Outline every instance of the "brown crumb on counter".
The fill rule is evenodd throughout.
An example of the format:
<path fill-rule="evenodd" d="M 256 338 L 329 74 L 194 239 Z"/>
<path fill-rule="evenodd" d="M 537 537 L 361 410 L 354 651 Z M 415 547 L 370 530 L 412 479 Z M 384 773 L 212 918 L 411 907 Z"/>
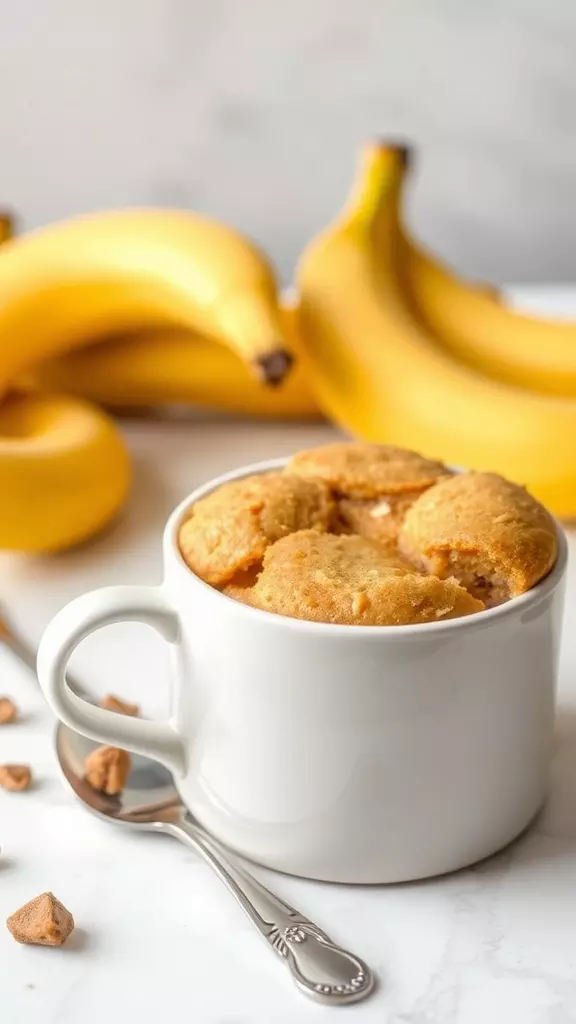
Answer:
<path fill-rule="evenodd" d="M 123 789 L 130 772 L 131 762 L 128 752 L 119 748 L 108 746 L 101 746 L 90 753 L 85 761 L 85 779 L 93 788 L 110 796 L 118 795 Z"/>
<path fill-rule="evenodd" d="M 103 709 L 109 710 L 117 713 L 135 717 L 139 716 L 140 710 L 139 705 L 123 701 L 123 700 L 112 694 L 108 694 L 101 700 L 100 705 Z"/>
<path fill-rule="evenodd" d="M 17 718 L 17 707 L 11 699 L 6 697 L 0 697 L 0 725 L 11 723 Z"/>
<path fill-rule="evenodd" d="M 0 765 L 0 786 L 8 791 L 16 792 L 26 790 L 30 787 L 32 780 L 32 776 L 30 768 L 25 765 L 7 764 L 5 765 Z"/>
<path fill-rule="evenodd" d="M 52 894 L 48 892 L 38 896 L 23 906 L 7 919 L 7 927 L 16 941 L 27 944 L 36 944 L 52 946 L 62 946 L 74 929 L 74 919 L 65 906 Z"/>

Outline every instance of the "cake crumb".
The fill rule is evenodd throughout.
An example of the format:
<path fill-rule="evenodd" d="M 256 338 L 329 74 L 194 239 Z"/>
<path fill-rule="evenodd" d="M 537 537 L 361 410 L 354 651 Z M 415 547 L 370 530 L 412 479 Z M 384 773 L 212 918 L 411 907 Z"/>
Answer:
<path fill-rule="evenodd" d="M 135 717 L 139 716 L 140 709 L 138 704 L 127 702 L 112 694 L 108 694 L 100 701 L 100 707 L 104 709 L 129 716 Z"/>
<path fill-rule="evenodd" d="M 0 786 L 8 791 L 16 792 L 26 790 L 30 787 L 32 780 L 32 776 L 30 768 L 26 765 L 6 764 L 0 766 Z"/>
<path fill-rule="evenodd" d="M 7 697 L 0 697 L 0 725 L 11 723 L 17 718 L 17 707 L 11 699 Z"/>
<path fill-rule="evenodd" d="M 390 503 L 387 501 L 381 501 L 371 509 L 370 513 L 369 513 L 372 518 L 378 518 L 389 515 L 392 511 Z"/>
<path fill-rule="evenodd" d="M 74 919 L 65 906 L 50 892 L 47 892 L 38 896 L 20 908 L 7 919 L 7 926 L 15 941 L 26 944 L 36 944 L 52 946 L 62 946 L 74 929 Z"/>
<path fill-rule="evenodd" d="M 101 746 L 90 753 L 85 761 L 85 779 L 93 788 L 110 796 L 118 795 L 123 789 L 130 772 L 131 762 L 128 752 L 119 748 L 108 746 Z"/>
<path fill-rule="evenodd" d="M 352 606 L 353 614 L 359 616 L 368 608 L 369 602 L 366 593 L 358 592 L 353 595 Z"/>

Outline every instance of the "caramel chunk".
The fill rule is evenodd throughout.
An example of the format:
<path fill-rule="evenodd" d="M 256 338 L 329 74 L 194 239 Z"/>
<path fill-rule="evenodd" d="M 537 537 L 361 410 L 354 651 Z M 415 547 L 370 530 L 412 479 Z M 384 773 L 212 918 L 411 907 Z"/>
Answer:
<path fill-rule="evenodd" d="M 121 714 L 134 717 L 138 716 L 140 712 L 139 705 L 123 701 L 115 695 L 109 694 L 104 697 L 100 703 L 100 707 Z"/>
<path fill-rule="evenodd" d="M 29 767 L 25 765 L 7 764 L 5 765 L 0 765 L 0 786 L 6 790 L 14 792 L 27 790 L 31 786 L 32 776 L 31 771 Z"/>
<path fill-rule="evenodd" d="M 0 697 L 0 725 L 11 723 L 17 718 L 17 707 L 11 699 L 7 697 Z"/>
<path fill-rule="evenodd" d="M 18 942 L 26 944 L 36 944 L 52 946 L 62 946 L 74 929 L 74 919 L 66 907 L 49 892 L 38 896 L 23 906 L 7 919 L 7 926 L 12 935 Z"/>
<path fill-rule="evenodd" d="M 123 789 L 130 772 L 131 760 L 128 752 L 119 748 L 107 746 L 101 746 L 90 753 L 85 760 L 85 777 L 88 783 L 95 789 L 111 796 L 118 795 Z"/>

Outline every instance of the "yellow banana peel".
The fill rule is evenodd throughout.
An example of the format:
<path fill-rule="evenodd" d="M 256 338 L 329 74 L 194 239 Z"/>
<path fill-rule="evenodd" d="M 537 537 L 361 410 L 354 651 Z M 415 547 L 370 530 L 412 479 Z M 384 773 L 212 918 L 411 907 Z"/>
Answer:
<path fill-rule="evenodd" d="M 465 282 L 420 247 L 405 242 L 406 278 L 415 303 L 424 321 L 451 353 L 469 365 L 499 380 L 538 392 L 576 398 L 576 324 L 535 318 L 507 309 L 502 297 L 495 291 Z"/>
<path fill-rule="evenodd" d="M 286 307 L 282 312 L 286 341 L 296 358 L 293 368 L 285 380 L 273 389 L 260 382 L 236 353 L 222 344 L 181 329 L 156 328 L 104 341 L 74 351 L 36 366 L 30 377 L 37 387 L 79 396 L 107 407 L 158 406 L 173 404 L 193 404 L 253 418 L 289 420 L 310 420 L 320 418 L 321 414 L 312 394 L 298 350 L 299 346 L 293 323 L 294 311 Z"/>
<path fill-rule="evenodd" d="M 416 308 L 405 279 L 404 242 L 399 224 L 399 211 L 407 156 L 401 148 L 375 144 L 365 148 L 353 190 L 344 213 L 309 246 L 301 258 L 297 274 L 300 301 L 298 323 L 300 338 L 317 399 L 326 413 L 358 437 L 403 445 L 458 465 L 496 471 L 523 484 L 560 516 L 576 516 L 576 401 L 533 393 L 497 381 L 456 359 L 429 328 Z"/>
<path fill-rule="evenodd" d="M 279 383 L 291 363 L 283 335 L 276 277 L 267 259 L 255 246 L 232 229 L 196 213 L 151 209 L 117 211 L 73 219 L 9 241 L 0 248 L 0 385 L 7 384 L 40 360 L 79 347 L 104 336 L 156 326 L 185 328 L 228 344 L 268 383 Z"/>
<path fill-rule="evenodd" d="M 94 407 L 78 399 L 67 396 L 23 393 L 10 393 L 0 405 L 0 546 L 6 549 L 34 552 L 52 551 L 78 543 L 99 530 L 119 511 L 127 495 L 130 479 L 130 461 L 122 440 L 110 419 Z"/>
<path fill-rule="evenodd" d="M 221 386 L 222 400 L 232 399 L 238 378 L 237 363 L 245 362 L 239 408 L 249 405 L 249 394 L 266 385 L 280 385 L 292 360 L 278 299 L 277 281 L 270 263 L 258 249 L 232 229 L 197 214 L 156 210 L 127 210 L 78 218 L 10 241 L 11 221 L 5 216 L 0 223 L 0 301 L 0 548 L 30 551 L 59 550 L 91 535 L 115 515 L 126 495 L 129 481 L 128 457 L 122 441 L 111 422 L 98 409 L 70 396 L 27 393 L 8 394 L 11 385 L 32 372 L 39 361 L 76 351 L 103 336 L 154 329 L 157 342 L 172 329 L 179 340 L 169 359 L 170 371 L 162 382 L 166 388 L 185 363 L 185 344 L 190 340 L 191 364 L 198 369 L 202 354 L 194 354 L 195 336 L 202 335 L 214 367 L 214 348 L 221 358 L 216 370 L 228 372 L 231 360 L 235 370 Z M 141 386 L 154 375 L 149 352 L 140 354 Z M 207 367 L 198 390 L 205 393 L 211 370 Z M 153 364 L 157 369 L 164 356 L 154 345 Z M 122 373 L 128 369 L 124 356 L 120 358 Z M 288 406 L 298 397 L 291 389 Z M 251 371 L 255 380 L 244 383 Z M 272 407 L 271 397 L 261 403 Z"/>
<path fill-rule="evenodd" d="M 446 349 L 458 359 L 496 379 L 537 392 L 576 398 L 576 323 L 555 321 L 523 315 L 508 308 L 498 290 L 490 285 L 468 282 L 452 271 L 432 253 L 414 239 L 406 226 L 401 195 L 397 210 L 399 223 L 398 258 L 402 263 L 404 284 L 425 324 Z M 413 155 L 410 148 L 384 143 L 380 147 L 398 155 L 405 166 L 400 188 L 403 193 Z"/>

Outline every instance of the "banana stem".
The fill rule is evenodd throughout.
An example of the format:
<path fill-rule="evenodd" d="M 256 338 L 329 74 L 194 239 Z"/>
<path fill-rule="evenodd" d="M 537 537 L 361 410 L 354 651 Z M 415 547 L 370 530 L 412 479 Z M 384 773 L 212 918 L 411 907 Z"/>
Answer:
<path fill-rule="evenodd" d="M 407 145 L 373 142 L 362 150 L 355 179 L 345 211 L 344 217 L 366 228 L 372 227 L 383 209 L 388 213 L 391 205 L 391 195 L 402 187 L 412 156 L 412 150 Z"/>
<path fill-rule="evenodd" d="M 14 216 L 9 210 L 0 210 L 0 246 L 11 240 L 16 235 L 15 220 Z"/>

